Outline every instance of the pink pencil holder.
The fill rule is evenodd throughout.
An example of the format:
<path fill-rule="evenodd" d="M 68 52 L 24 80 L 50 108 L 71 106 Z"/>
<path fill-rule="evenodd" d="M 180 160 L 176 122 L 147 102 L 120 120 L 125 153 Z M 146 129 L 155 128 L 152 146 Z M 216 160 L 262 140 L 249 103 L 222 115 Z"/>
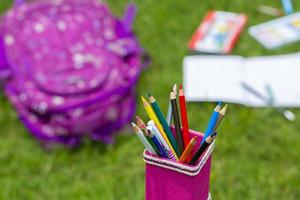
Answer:
<path fill-rule="evenodd" d="M 215 142 L 213 142 L 200 158 L 196 165 L 191 166 L 191 165 L 175 162 L 165 158 L 162 158 L 152 154 L 145 150 L 144 153 L 144 160 L 146 164 L 146 200 L 212 200 L 209 191 L 210 180 L 211 160 L 211 154 L 215 146 Z M 191 138 L 197 136 L 198 138 L 196 146 L 193 151 L 196 151 L 200 145 L 201 141 L 203 137 L 203 134 L 195 131 L 190 130 L 190 134 Z"/>

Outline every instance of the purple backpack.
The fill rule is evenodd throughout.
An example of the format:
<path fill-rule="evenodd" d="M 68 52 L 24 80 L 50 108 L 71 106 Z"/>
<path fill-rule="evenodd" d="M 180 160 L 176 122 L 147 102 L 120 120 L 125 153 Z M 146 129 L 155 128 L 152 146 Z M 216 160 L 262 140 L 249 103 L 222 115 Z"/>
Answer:
<path fill-rule="evenodd" d="M 135 14 L 135 9 L 133 5 L 129 6 L 122 20 L 114 18 L 106 5 L 96 0 L 47 0 L 27 2 L 20 0 L 15 2 L 14 7 L 5 14 L 0 23 L 0 79 L 6 79 L 4 88 L 7 96 L 16 109 L 22 121 L 35 137 L 45 144 L 52 144 L 61 143 L 72 147 L 79 144 L 83 136 L 87 135 L 94 140 L 100 140 L 107 143 L 113 142 L 113 134 L 130 120 L 135 110 L 135 101 L 134 88 L 143 67 L 142 60 L 143 50 L 140 46 L 132 31 L 132 25 Z"/>

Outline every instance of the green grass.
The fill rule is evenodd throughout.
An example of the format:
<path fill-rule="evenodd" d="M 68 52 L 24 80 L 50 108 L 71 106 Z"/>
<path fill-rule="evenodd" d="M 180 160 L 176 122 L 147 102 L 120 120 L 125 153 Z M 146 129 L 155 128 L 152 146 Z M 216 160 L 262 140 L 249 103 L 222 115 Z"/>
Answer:
<path fill-rule="evenodd" d="M 75 151 L 68 150 L 61 148 L 51 152 L 44 151 L 40 146 L 29 134 L 20 122 L 14 110 L 4 96 L 0 93 L 0 199 L 84 199 L 127 200 L 144 199 L 144 164 L 142 158 L 143 147 L 135 136 L 130 134 L 128 129 L 118 136 L 115 145 L 109 146 L 88 141 L 79 149 Z M 299 170 L 300 162 L 299 156 L 300 150 L 300 110 L 294 110 L 298 117 L 295 123 L 288 122 L 270 108 L 262 109 L 254 109 L 236 105 L 230 105 L 230 109 L 220 128 L 217 144 L 214 152 L 211 179 L 211 191 L 213 199 L 224 200 L 250 199 L 257 200 L 300 200 L 300 174 Z M 182 59 L 187 54 L 186 45 L 193 32 L 207 11 L 211 9 L 219 9 L 246 13 L 249 17 L 248 26 L 268 20 L 272 18 L 256 12 L 256 6 L 261 3 L 280 8 L 280 1 L 268 0 L 263 1 L 257 0 L 226 0 L 177 1 L 167 0 L 160 1 L 152 0 L 136 0 L 139 10 L 135 26 L 135 30 L 142 44 L 152 56 L 153 62 L 150 68 L 144 72 L 138 86 L 138 93 L 143 94 L 150 91 L 157 97 L 164 111 L 166 110 L 169 87 L 175 82 L 182 82 Z M 280 49 L 269 51 L 265 49 L 244 31 L 232 54 L 247 56 L 267 55 L 294 52 L 299 50 L 299 43 L 286 46 Z M 191 127 L 196 130 L 204 130 L 213 107 L 212 104 L 194 103 L 188 105 Z M 109 4 L 116 15 L 121 16 L 127 2 L 110 0 Z M 3 11 L 10 6 L 10 1 L 2 0 L 0 4 L 0 10 Z M 146 117 L 139 101 L 138 108 L 138 114 Z M 299 1 L 295 8 L 300 8 Z"/>

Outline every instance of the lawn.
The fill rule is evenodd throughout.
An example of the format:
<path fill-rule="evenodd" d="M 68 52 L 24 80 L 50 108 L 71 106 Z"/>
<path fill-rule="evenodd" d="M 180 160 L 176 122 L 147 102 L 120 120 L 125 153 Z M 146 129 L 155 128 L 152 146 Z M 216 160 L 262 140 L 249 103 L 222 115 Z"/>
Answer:
<path fill-rule="evenodd" d="M 2 93 L 0 94 L 0 199 L 72 199 L 137 200 L 144 199 L 144 163 L 142 159 L 143 146 L 136 136 L 132 135 L 130 130 L 126 129 L 117 137 L 114 145 L 108 145 L 87 141 L 78 150 L 69 150 L 62 148 L 49 152 L 41 148 L 19 121 L 16 113 Z M 220 200 L 249 200 L 300 200 L 300 110 L 293 109 L 298 118 L 295 122 L 288 122 L 271 108 L 261 109 L 248 108 L 243 106 L 230 104 L 228 113 L 221 126 L 213 157 L 211 180 L 211 191 L 213 199 Z M 182 81 L 182 59 L 187 53 L 187 43 L 193 32 L 207 11 L 213 9 L 218 9 L 245 13 L 249 16 L 248 26 L 262 22 L 273 18 L 256 12 L 256 7 L 261 3 L 281 8 L 280 1 L 268 0 L 232 0 L 210 0 L 172 1 L 140 0 L 135 1 L 139 9 L 135 25 L 135 31 L 142 44 L 152 56 L 152 64 L 142 75 L 138 85 L 138 94 L 143 95 L 150 90 L 159 101 L 163 110 L 167 109 L 168 92 L 173 83 Z M 247 56 L 269 55 L 295 52 L 299 50 L 299 43 L 286 46 L 280 49 L 269 51 L 265 49 L 244 31 L 232 54 Z M 190 127 L 196 130 L 204 131 L 214 105 L 209 103 L 193 103 L 188 105 Z M 121 16 L 127 1 L 108 0 L 115 15 Z M 10 7 L 10 1 L 0 0 L 0 13 Z M 139 100 L 137 113 L 147 119 Z M 300 9 L 299 0 L 295 7 Z"/>

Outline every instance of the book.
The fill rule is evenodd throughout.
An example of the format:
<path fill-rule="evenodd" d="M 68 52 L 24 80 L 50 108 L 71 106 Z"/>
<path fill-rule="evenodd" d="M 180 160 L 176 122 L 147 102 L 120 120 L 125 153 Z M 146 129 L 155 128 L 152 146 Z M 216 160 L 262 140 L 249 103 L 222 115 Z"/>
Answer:
<path fill-rule="evenodd" d="M 287 16 L 282 17 L 257 25 L 250 27 L 248 31 L 251 36 L 253 37 L 266 48 L 269 49 L 274 49 L 290 43 L 295 42 L 300 40 L 300 12 L 297 12 L 297 13 Z"/>
<path fill-rule="evenodd" d="M 216 55 L 192 56 L 188 56 L 184 58 L 183 67 L 183 77 L 186 99 L 188 101 L 195 101 L 214 102 L 221 101 L 246 105 L 256 107 L 272 106 L 277 107 L 300 107 L 300 81 L 299 77 L 300 71 L 300 53 L 273 56 L 266 56 L 245 58 L 240 56 L 220 56 Z M 272 89 L 272 99 L 269 94 Z"/>
<path fill-rule="evenodd" d="M 205 17 L 203 21 L 197 29 L 193 35 L 188 45 L 189 49 L 196 51 L 207 53 L 222 54 L 226 54 L 230 53 L 246 23 L 247 19 L 246 14 L 238 14 L 230 12 L 218 11 L 210 11 Z"/>

